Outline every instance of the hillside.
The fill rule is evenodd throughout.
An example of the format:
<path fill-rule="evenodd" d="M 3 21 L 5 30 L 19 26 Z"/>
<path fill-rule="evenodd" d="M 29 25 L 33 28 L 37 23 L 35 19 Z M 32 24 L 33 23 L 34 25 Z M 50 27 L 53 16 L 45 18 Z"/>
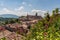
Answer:
<path fill-rule="evenodd" d="M 0 17 L 7 18 L 18 18 L 19 16 L 11 14 L 3 14 L 1 15 L 0 16 Z"/>

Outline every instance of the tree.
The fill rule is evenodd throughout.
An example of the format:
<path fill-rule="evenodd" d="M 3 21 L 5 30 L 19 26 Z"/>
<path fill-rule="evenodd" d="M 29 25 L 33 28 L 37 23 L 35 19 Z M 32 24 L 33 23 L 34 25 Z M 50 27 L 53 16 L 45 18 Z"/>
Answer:
<path fill-rule="evenodd" d="M 52 13 L 52 15 L 55 15 L 55 10 L 53 10 Z"/>
<path fill-rule="evenodd" d="M 15 21 L 11 20 L 10 19 L 9 23 L 15 23 Z"/>
<path fill-rule="evenodd" d="M 50 17 L 49 13 L 47 11 L 46 16 L 46 20 L 49 21 Z"/>
<path fill-rule="evenodd" d="M 59 11 L 59 8 L 56 8 L 55 11 L 57 15 Z"/>
<path fill-rule="evenodd" d="M 8 24 L 8 21 L 5 21 L 5 24 Z"/>

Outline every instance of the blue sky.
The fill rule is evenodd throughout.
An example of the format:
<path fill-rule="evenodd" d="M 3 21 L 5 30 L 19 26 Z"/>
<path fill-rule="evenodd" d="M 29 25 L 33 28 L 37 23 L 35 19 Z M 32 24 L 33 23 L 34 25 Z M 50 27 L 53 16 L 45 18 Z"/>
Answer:
<path fill-rule="evenodd" d="M 60 8 L 60 0 L 0 0 L 0 15 L 3 14 L 15 14 L 19 16 L 24 15 L 26 15 L 28 11 L 29 14 L 33 14 L 33 13 L 37 12 L 41 14 L 42 13 L 45 13 L 45 11 L 50 11 L 50 13 L 53 9 L 58 8 Z M 42 14 L 42 15 L 43 15 L 44 14 Z"/>

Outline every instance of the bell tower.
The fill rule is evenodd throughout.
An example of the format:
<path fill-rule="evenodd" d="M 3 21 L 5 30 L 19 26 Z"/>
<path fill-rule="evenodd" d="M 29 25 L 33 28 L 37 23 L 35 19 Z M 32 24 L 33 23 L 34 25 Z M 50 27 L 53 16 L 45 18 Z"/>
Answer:
<path fill-rule="evenodd" d="M 29 16 L 27 12 L 27 21 L 29 18 Z"/>
<path fill-rule="evenodd" d="M 37 11 L 35 15 L 37 17 L 38 16 Z"/>

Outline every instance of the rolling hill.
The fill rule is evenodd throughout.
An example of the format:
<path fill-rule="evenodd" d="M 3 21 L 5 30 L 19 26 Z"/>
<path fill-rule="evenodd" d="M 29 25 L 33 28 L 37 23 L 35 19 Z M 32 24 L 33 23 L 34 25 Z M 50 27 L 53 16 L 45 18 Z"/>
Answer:
<path fill-rule="evenodd" d="M 7 18 L 18 18 L 19 16 L 11 14 L 3 14 L 1 15 L 0 16 L 0 17 Z"/>

